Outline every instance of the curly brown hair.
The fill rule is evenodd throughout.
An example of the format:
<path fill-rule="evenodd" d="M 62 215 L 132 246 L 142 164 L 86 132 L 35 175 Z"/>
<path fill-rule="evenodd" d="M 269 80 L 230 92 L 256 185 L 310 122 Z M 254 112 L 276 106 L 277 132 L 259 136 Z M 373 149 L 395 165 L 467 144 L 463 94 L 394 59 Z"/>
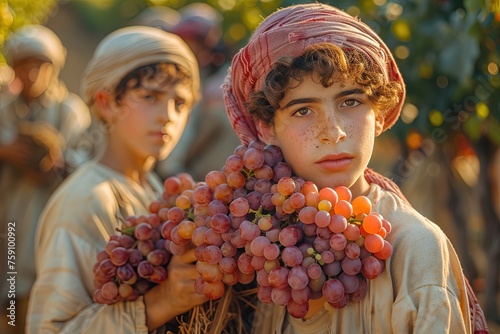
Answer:
<path fill-rule="evenodd" d="M 302 55 L 295 58 L 291 57 L 284 57 L 277 61 L 267 75 L 261 92 L 251 92 L 247 106 L 249 112 L 255 119 L 263 121 L 268 124 L 272 122 L 275 113 L 287 90 L 296 87 L 302 80 L 305 74 L 313 73 L 323 87 L 330 87 L 336 79 L 343 82 L 351 78 L 358 84 L 363 86 L 363 93 L 367 95 L 377 113 L 377 117 L 383 117 L 385 111 L 392 109 L 399 103 L 403 88 L 400 83 L 392 81 L 387 83 L 377 64 L 363 53 L 355 49 L 348 49 L 344 50 L 337 46 L 329 43 L 320 43 L 309 46 Z"/>
<path fill-rule="evenodd" d="M 128 73 L 118 84 L 114 89 L 115 101 L 119 103 L 128 90 L 140 88 L 152 83 L 163 85 L 174 85 L 180 83 L 191 84 L 191 77 L 188 71 L 184 68 L 176 64 L 161 62 L 163 63 L 151 64 L 142 66 Z"/>

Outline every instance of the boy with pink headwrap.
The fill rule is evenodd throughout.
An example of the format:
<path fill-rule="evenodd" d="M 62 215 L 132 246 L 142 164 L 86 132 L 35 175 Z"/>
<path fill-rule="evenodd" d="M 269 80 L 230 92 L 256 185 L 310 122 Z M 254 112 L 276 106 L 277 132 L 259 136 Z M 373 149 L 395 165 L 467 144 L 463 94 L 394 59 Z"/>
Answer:
<path fill-rule="evenodd" d="M 314 182 L 319 187 L 349 186 L 353 196 L 365 195 L 373 202 L 373 210 L 380 213 L 394 225 L 386 239 L 392 244 L 394 251 L 380 277 L 368 281 L 368 293 L 360 302 L 348 302 L 344 308 L 334 310 L 325 306 L 325 299 L 310 300 L 308 315 L 299 320 L 286 314 L 286 307 L 260 304 L 255 314 L 254 323 L 255 333 L 474 333 L 488 333 L 484 316 L 464 275 L 458 258 L 450 242 L 439 227 L 414 210 L 393 182 L 366 167 L 373 152 L 374 139 L 397 121 L 405 98 L 405 86 L 401 75 L 390 51 L 381 39 L 365 24 L 332 6 L 320 4 L 308 4 L 289 7 L 279 10 L 264 20 L 254 33 L 248 44 L 235 55 L 223 88 L 228 116 L 242 143 L 247 144 L 254 140 L 279 146 L 295 175 Z"/>

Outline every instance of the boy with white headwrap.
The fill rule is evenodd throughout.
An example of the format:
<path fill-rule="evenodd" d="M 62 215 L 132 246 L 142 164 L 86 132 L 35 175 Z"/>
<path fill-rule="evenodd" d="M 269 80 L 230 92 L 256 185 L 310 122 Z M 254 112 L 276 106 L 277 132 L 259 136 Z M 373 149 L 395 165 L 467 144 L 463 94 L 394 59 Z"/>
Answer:
<path fill-rule="evenodd" d="M 83 134 L 90 124 L 90 114 L 87 106 L 78 95 L 69 92 L 59 78 L 59 74 L 65 63 L 66 51 L 59 38 L 47 27 L 36 25 L 29 25 L 21 28 L 11 34 L 5 44 L 6 58 L 9 65 L 13 70 L 11 78 L 0 89 L 0 234 L 2 274 L 1 295 L 1 312 L 2 324 L 9 320 L 5 314 L 10 284 L 6 284 L 6 267 L 8 240 L 8 227 L 15 236 L 15 266 L 10 267 L 9 272 L 18 272 L 15 278 L 16 288 L 16 327 L 8 326 L 2 332 L 6 332 L 23 326 L 30 289 L 35 279 L 34 256 L 34 237 L 39 216 L 50 195 L 68 173 L 89 156 L 89 151 L 85 152 L 80 145 Z"/>
<path fill-rule="evenodd" d="M 106 125 L 105 135 L 107 143 L 104 152 L 95 160 L 82 165 L 58 190 L 50 200 L 42 216 L 36 240 L 37 250 L 36 259 L 37 277 L 31 297 L 28 319 L 27 333 L 142 333 L 165 330 L 163 324 L 206 300 L 194 292 L 194 281 L 198 274 L 192 263 L 195 259 L 193 251 L 179 257 L 173 256 L 168 267 L 168 279 L 136 300 L 108 305 L 93 303 L 94 279 L 93 267 L 97 253 L 103 250 L 110 237 L 128 216 L 147 214 L 150 202 L 161 197 L 163 185 L 151 169 L 156 161 L 168 155 L 177 142 L 184 129 L 191 109 L 199 96 L 199 78 L 197 62 L 190 50 L 178 36 L 154 28 L 133 26 L 117 30 L 106 37 L 98 46 L 84 73 L 82 81 L 82 94 L 96 117 Z"/>

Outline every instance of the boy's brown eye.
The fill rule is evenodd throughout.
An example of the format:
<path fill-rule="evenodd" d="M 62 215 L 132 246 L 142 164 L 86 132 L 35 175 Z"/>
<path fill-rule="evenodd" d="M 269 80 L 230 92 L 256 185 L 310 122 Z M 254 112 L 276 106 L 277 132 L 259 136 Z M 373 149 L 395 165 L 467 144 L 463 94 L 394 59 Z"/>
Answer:
<path fill-rule="evenodd" d="M 356 106 L 360 104 L 360 102 L 355 99 L 348 99 L 344 101 L 343 104 L 344 105 L 348 107 L 352 107 Z"/>
<path fill-rule="evenodd" d="M 301 116 L 305 116 L 310 113 L 310 109 L 308 108 L 302 108 L 298 110 L 293 114 L 296 115 Z"/>

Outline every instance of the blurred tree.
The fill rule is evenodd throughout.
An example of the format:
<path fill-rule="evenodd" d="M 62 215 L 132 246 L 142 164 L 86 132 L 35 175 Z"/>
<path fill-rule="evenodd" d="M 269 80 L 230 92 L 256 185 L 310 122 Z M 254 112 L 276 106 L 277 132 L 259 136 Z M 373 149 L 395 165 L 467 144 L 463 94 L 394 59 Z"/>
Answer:
<path fill-rule="evenodd" d="M 438 159 L 440 168 L 439 185 L 447 188 L 445 195 L 448 208 L 459 242 L 455 245 L 464 265 L 464 271 L 471 281 L 478 277 L 476 264 L 468 248 L 469 233 L 467 221 L 470 216 L 470 208 L 474 206 L 465 196 L 463 189 L 476 193 L 479 199 L 478 205 L 481 211 L 487 262 L 485 301 L 485 313 L 490 320 L 500 323 L 497 301 L 499 289 L 500 237 L 499 199 L 495 194 L 493 177 L 498 174 L 498 165 L 494 166 L 494 156 L 500 149 L 500 5 L 499 1 L 463 0 L 423 0 L 418 2 L 405 0 L 392 1 L 382 0 L 347 0 L 337 5 L 353 15 L 359 16 L 381 35 L 395 54 L 407 86 L 407 97 L 400 121 L 389 134 L 398 136 L 403 148 L 402 158 L 395 165 L 391 176 L 400 184 L 404 184 L 412 173 L 424 164 L 423 160 Z M 479 166 L 475 172 L 476 179 L 471 181 L 464 178 L 464 165 L 459 162 L 469 160 L 468 166 Z M 421 160 L 414 162 L 416 156 Z M 429 178 L 420 181 L 428 182 Z"/>
<path fill-rule="evenodd" d="M 20 27 L 27 24 L 43 24 L 49 16 L 53 13 L 57 6 L 57 0 L 0 0 L 0 66 L 6 62 L 2 53 L 4 43 L 10 33 Z"/>

